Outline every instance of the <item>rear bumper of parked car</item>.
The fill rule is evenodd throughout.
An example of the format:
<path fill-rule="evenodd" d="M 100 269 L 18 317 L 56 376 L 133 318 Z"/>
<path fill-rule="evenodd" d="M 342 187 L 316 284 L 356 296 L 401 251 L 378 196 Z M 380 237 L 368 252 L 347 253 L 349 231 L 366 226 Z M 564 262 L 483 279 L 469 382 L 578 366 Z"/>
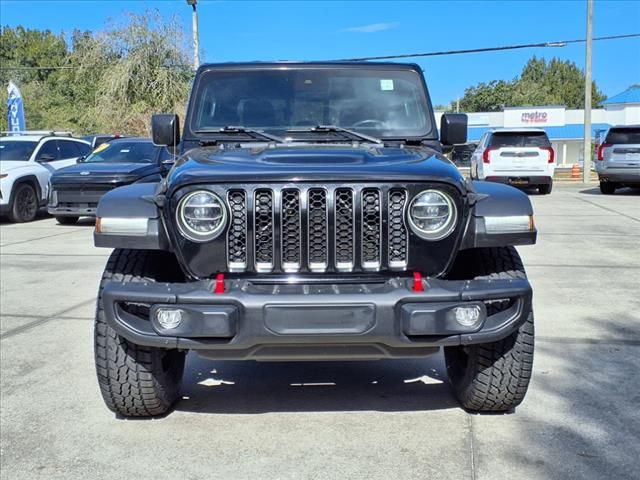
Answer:
<path fill-rule="evenodd" d="M 608 168 L 598 167 L 597 171 L 600 181 L 606 182 L 619 183 L 630 185 L 640 185 L 640 167 L 636 168 L 632 167 L 622 168 L 610 167 Z"/>
<path fill-rule="evenodd" d="M 494 175 L 490 175 L 485 178 L 486 181 L 506 184 L 514 186 L 528 186 L 547 185 L 552 183 L 552 176 L 544 175 L 530 175 L 515 173 L 502 176 Z"/>
<path fill-rule="evenodd" d="M 424 357 L 436 352 L 441 346 L 464 345 L 497 341 L 509 335 L 525 320 L 531 309 L 532 295 L 531 286 L 526 279 L 461 281 L 426 279 L 419 282 L 425 291 L 416 291 L 414 281 L 404 278 L 392 278 L 378 283 L 350 284 L 286 284 L 256 283 L 246 280 L 226 280 L 223 293 L 215 293 L 216 282 L 138 284 L 110 282 L 103 289 L 103 302 L 106 321 L 119 334 L 135 344 L 167 348 L 194 349 L 204 356 L 221 359 L 286 360 L 368 360 L 386 358 Z M 177 327 L 167 328 L 160 323 L 160 316 L 176 310 L 181 321 Z M 478 319 L 472 323 L 462 312 L 478 312 Z"/>

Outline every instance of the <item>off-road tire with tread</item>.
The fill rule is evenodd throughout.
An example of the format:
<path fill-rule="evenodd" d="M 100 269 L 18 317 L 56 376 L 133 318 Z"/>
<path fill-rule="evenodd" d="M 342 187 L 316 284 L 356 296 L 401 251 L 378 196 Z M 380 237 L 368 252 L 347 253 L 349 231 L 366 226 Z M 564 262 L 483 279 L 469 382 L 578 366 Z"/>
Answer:
<path fill-rule="evenodd" d="M 106 322 L 102 299 L 102 293 L 105 283 L 111 281 L 135 283 L 139 282 L 170 281 L 176 270 L 171 268 L 175 258 L 168 258 L 167 252 L 116 249 L 109 258 L 101 281 L 97 303 L 94 334 L 95 360 L 98 381 L 104 402 L 110 410 L 123 417 L 143 417 L 163 415 L 168 412 L 178 399 L 185 360 L 185 352 L 137 345 L 130 342 L 116 333 Z"/>
<path fill-rule="evenodd" d="M 465 409 L 477 412 L 500 412 L 513 410 L 524 400 L 532 374 L 534 346 L 534 323 L 533 312 L 529 310 L 526 320 L 515 332 L 503 339 L 492 343 L 444 348 L 445 360 L 450 381 L 455 395 Z M 483 248 L 461 251 L 450 276 L 457 279 L 521 279 L 526 277 L 523 265 L 515 247 Z"/>
<path fill-rule="evenodd" d="M 57 222 L 61 225 L 73 225 L 77 223 L 79 219 L 79 217 L 75 216 L 56 216 L 55 218 Z"/>
<path fill-rule="evenodd" d="M 609 182 L 600 182 L 599 185 L 600 190 L 602 194 L 610 195 L 615 193 L 616 188 L 616 184 Z"/>

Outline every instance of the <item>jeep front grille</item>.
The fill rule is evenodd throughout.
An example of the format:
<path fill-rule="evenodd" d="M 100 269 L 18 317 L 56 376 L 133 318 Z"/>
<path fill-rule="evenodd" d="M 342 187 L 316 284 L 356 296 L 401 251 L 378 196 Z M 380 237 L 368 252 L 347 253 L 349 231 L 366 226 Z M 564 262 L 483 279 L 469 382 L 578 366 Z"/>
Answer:
<path fill-rule="evenodd" d="M 227 263 L 230 272 L 324 272 L 328 271 L 351 272 L 376 271 L 385 269 L 402 270 L 407 268 L 409 252 L 409 237 L 404 218 L 408 195 L 404 188 L 366 188 L 322 185 L 305 187 L 289 186 L 282 188 L 231 189 L 227 193 L 227 200 L 230 211 L 230 225 L 227 232 Z"/>

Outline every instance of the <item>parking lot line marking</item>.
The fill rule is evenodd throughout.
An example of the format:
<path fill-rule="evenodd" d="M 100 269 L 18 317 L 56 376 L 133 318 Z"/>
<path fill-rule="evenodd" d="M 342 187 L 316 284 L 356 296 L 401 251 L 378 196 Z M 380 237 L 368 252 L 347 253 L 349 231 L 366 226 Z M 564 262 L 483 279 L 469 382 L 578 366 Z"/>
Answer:
<path fill-rule="evenodd" d="M 623 213 L 620 212 L 611 208 L 607 207 L 601 205 L 586 199 L 578 197 L 575 198 L 578 198 L 582 201 L 590 204 L 602 209 L 622 216 L 628 218 L 637 222 L 640 222 L 640 218 L 637 218 L 627 214 Z"/>
<path fill-rule="evenodd" d="M 43 239 L 60 236 L 63 235 L 68 235 L 68 234 L 81 232 L 81 230 L 76 230 L 78 231 L 73 231 L 63 232 L 55 234 L 39 237 L 34 238 L 26 240 L 10 243 L 4 244 L 0 244 L 0 247 L 4 247 L 21 244 L 27 243 Z"/>
<path fill-rule="evenodd" d="M 68 254 L 46 253 L 8 253 L 0 252 L 0 255 L 7 256 L 33 256 L 56 257 L 96 257 L 103 258 L 101 257 L 107 258 L 110 254 L 110 252 L 103 254 Z"/>
<path fill-rule="evenodd" d="M 57 313 L 50 316 L 45 317 L 37 319 L 24 325 L 17 327 L 1 334 L 0 335 L 0 341 L 5 339 L 19 334 L 37 327 L 57 318 L 65 313 L 69 312 L 75 309 L 89 304 L 95 302 L 95 298 L 91 298 Z"/>
<path fill-rule="evenodd" d="M 476 480 L 476 466 L 474 438 L 475 436 L 473 421 L 473 417 L 469 413 L 465 413 L 466 421 L 469 450 L 469 466 L 471 475 L 470 476 L 471 480 Z"/>
<path fill-rule="evenodd" d="M 640 269 L 640 266 L 634 265 L 592 265 L 570 264 L 531 264 L 531 263 L 526 266 L 527 269 L 532 267 L 551 268 L 603 268 L 626 269 Z"/>
<path fill-rule="evenodd" d="M 604 345 L 613 345 L 636 346 L 640 346 L 640 338 L 636 339 L 614 338 L 605 338 L 601 339 L 597 338 L 564 337 L 544 336 L 536 335 L 535 342 L 566 344 Z"/>

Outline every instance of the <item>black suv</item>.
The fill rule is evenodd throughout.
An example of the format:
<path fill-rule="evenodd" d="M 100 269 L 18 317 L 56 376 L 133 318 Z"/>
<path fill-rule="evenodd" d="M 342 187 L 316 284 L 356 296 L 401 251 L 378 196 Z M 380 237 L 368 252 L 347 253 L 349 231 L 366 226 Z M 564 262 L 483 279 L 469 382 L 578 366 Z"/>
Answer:
<path fill-rule="evenodd" d="M 101 143 L 89 156 L 80 159 L 78 164 L 63 168 L 53 174 L 50 180 L 48 204 L 48 212 L 53 215 L 59 223 L 67 225 L 76 223 L 80 216 L 95 216 L 96 208 L 101 197 L 107 192 L 117 187 L 138 182 L 157 182 L 169 171 L 175 156 L 165 148 L 154 145 L 149 138 L 123 138 Z"/>
<path fill-rule="evenodd" d="M 463 407 L 476 411 L 504 411 L 516 407 L 524 398 L 532 371 L 533 345 L 532 290 L 514 245 L 536 243 L 532 206 L 524 193 L 505 185 L 466 181 L 441 151 L 466 141 L 466 115 L 443 115 L 439 137 L 421 68 L 414 64 L 342 63 L 260 63 L 203 65 L 197 71 L 182 133 L 176 114 L 155 115 L 151 121 L 154 143 L 178 149 L 179 158 L 163 181 L 120 187 L 106 194 L 98 204 L 95 238 L 96 246 L 114 248 L 100 285 L 95 327 L 95 359 L 100 387 L 107 406 L 121 416 L 161 416 L 177 401 L 187 351 L 192 350 L 207 358 L 262 361 L 346 360 L 421 357 L 444 351 L 451 384 Z"/>

